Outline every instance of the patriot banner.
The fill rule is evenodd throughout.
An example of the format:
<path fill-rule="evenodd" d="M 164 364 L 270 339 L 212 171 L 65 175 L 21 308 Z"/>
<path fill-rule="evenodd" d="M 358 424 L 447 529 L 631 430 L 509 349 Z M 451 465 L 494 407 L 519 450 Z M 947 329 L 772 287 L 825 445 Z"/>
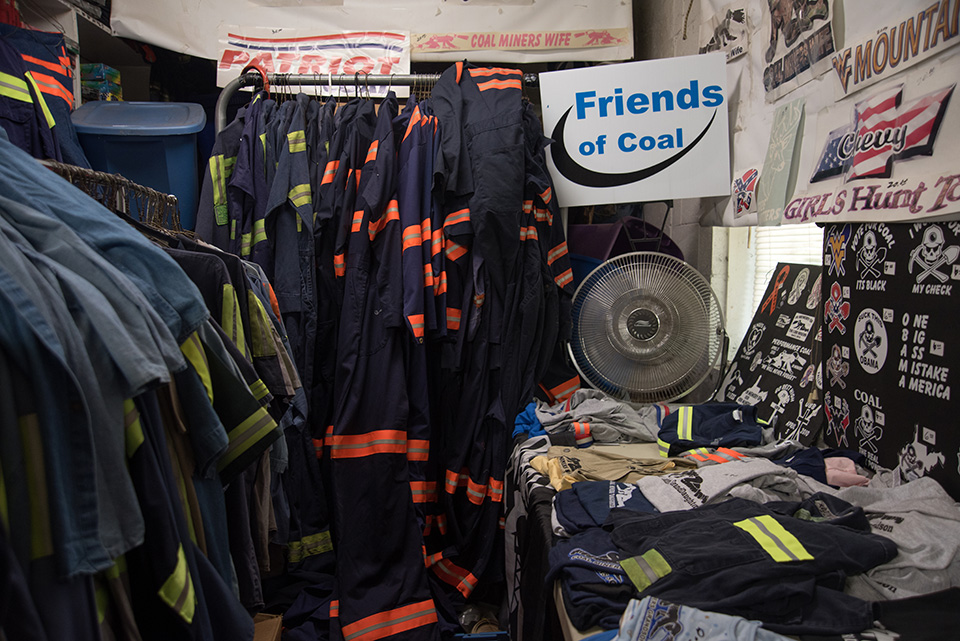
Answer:
<path fill-rule="evenodd" d="M 217 68 L 217 82 L 219 87 L 238 77 L 243 69 L 252 65 L 268 73 L 312 75 L 341 75 L 358 79 L 359 88 L 346 89 L 331 84 L 312 86 L 308 92 L 320 95 L 352 95 L 360 89 L 374 97 L 387 95 L 388 87 L 366 86 L 361 79 L 366 75 L 408 74 L 410 70 L 410 36 L 405 32 L 369 31 L 332 34 L 311 34 L 292 29 L 243 28 L 229 25 L 220 36 L 221 48 Z M 275 84 L 273 90 L 300 92 L 304 87 Z M 407 87 L 393 87 L 398 96 L 408 96 Z"/>

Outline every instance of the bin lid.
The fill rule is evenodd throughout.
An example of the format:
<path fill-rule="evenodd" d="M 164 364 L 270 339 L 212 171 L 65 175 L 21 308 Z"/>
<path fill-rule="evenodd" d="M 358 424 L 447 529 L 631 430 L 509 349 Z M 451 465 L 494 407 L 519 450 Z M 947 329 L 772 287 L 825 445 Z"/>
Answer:
<path fill-rule="evenodd" d="M 71 120 L 78 133 L 120 135 L 175 135 L 195 133 L 204 128 L 206 116 L 201 104 L 181 102 L 91 101 L 82 105 L 72 113 Z"/>

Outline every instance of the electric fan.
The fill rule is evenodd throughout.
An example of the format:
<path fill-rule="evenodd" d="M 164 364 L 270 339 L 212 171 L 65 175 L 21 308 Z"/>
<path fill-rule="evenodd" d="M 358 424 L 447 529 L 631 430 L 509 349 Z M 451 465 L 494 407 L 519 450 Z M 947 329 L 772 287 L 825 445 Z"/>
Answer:
<path fill-rule="evenodd" d="M 572 311 L 572 333 L 569 351 L 579 373 L 588 384 L 615 397 L 637 403 L 664 403 L 678 399 L 695 390 L 719 364 L 724 355 L 726 339 L 721 308 L 716 296 L 706 279 L 689 264 L 672 256 L 655 252 L 633 252 L 611 258 L 591 271 L 578 287 L 574 295 Z"/>

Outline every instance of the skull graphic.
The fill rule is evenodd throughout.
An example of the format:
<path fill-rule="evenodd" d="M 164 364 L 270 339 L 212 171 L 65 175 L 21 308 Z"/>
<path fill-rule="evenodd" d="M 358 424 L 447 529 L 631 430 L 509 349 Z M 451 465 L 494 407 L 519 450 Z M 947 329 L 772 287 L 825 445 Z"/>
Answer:
<path fill-rule="evenodd" d="M 940 271 L 940 267 L 951 265 L 960 257 L 960 246 L 954 245 L 946 246 L 944 233 L 940 225 L 931 225 L 924 230 L 921 244 L 913 249 L 907 270 L 912 274 L 915 263 L 918 268 L 917 283 L 923 282 L 928 276 L 932 276 L 944 284 L 948 279 L 948 275 Z"/>
<path fill-rule="evenodd" d="M 830 377 L 830 385 L 840 385 L 844 390 L 846 386 L 844 379 L 849 372 L 849 364 L 844 362 L 843 363 L 840 346 L 835 344 L 832 349 L 831 357 L 827 361 L 826 367 Z"/>
<path fill-rule="evenodd" d="M 863 405 L 860 416 L 856 421 L 856 429 L 861 438 L 860 444 L 862 448 L 868 448 L 875 453 L 878 451 L 875 441 L 881 438 L 882 434 L 882 429 L 875 424 L 873 409 L 868 405 Z"/>
<path fill-rule="evenodd" d="M 872 229 L 864 233 L 863 244 L 858 255 L 858 261 L 861 267 L 863 277 L 871 276 L 875 278 L 880 278 L 880 273 L 878 266 L 886 257 L 886 247 L 879 247 L 878 241 L 875 233 Z"/>
<path fill-rule="evenodd" d="M 873 321 L 867 320 L 865 324 L 863 332 L 859 335 L 859 344 L 862 351 L 872 356 L 876 356 L 875 350 L 880 344 L 882 340 L 876 333 L 874 326 Z"/>
<path fill-rule="evenodd" d="M 939 226 L 934 225 L 926 229 L 923 235 L 923 239 L 921 253 L 922 260 L 929 266 L 935 264 L 943 253 L 944 239 L 943 233 Z"/>

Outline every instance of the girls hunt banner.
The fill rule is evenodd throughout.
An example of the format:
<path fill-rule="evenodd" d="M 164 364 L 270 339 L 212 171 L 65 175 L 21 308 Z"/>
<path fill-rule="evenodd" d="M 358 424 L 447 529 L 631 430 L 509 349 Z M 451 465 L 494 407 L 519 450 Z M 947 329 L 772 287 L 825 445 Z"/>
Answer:
<path fill-rule="evenodd" d="M 777 437 L 797 440 L 808 446 L 814 444 L 822 423 L 821 326 L 822 313 L 821 296 L 821 266 L 779 263 L 767 288 L 760 305 L 718 392 L 718 400 L 758 406 L 758 418 L 773 424 Z"/>
<path fill-rule="evenodd" d="M 960 365 L 956 326 L 960 302 L 960 222 L 919 224 L 829 224 L 825 229 L 823 284 L 824 413 L 826 418 L 824 437 L 827 446 L 860 451 L 872 465 L 895 470 L 901 483 L 931 475 L 955 498 L 960 498 L 960 440 L 953 397 L 958 388 Z"/>
<path fill-rule="evenodd" d="M 732 30 L 743 8 L 750 44 L 742 56 L 728 59 L 729 85 L 736 99 L 730 101 L 732 198 L 702 202 L 701 223 L 733 226 L 814 222 L 911 222 L 956 217 L 960 212 L 960 145 L 951 144 L 951 132 L 960 131 L 960 114 L 955 89 L 960 74 L 960 0 L 901 0 L 893 3 L 868 0 L 758 0 L 737 5 L 727 0 L 701 0 L 702 30 L 711 37 L 701 48 L 732 46 L 744 39 Z M 765 155 L 783 141 L 772 136 L 778 111 L 787 102 L 804 99 L 804 118 L 797 136 L 797 153 L 789 167 L 765 166 Z M 787 173 L 788 193 L 779 213 L 757 207 L 759 193 L 748 178 L 756 170 L 760 190 L 772 171 L 777 182 Z M 725 24 L 730 11 L 730 34 L 738 40 L 727 39 Z"/>

